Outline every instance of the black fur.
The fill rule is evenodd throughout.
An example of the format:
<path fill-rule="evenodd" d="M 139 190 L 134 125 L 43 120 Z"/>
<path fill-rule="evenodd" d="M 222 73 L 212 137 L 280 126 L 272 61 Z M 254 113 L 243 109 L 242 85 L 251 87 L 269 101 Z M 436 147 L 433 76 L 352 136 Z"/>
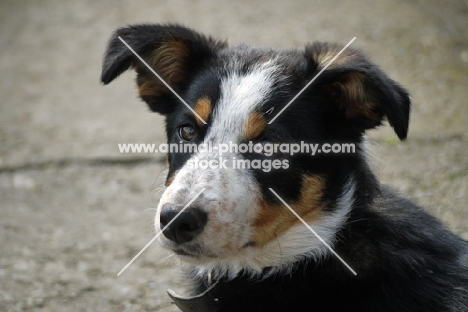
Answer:
<path fill-rule="evenodd" d="M 101 79 L 102 84 L 108 84 L 125 71 L 141 63 L 133 53 L 121 41 L 119 37 L 123 39 L 137 54 L 147 61 L 152 57 L 152 53 L 166 43 L 173 40 L 184 44 L 188 52 L 184 59 L 180 60 L 183 64 L 186 70 L 187 75 L 181 85 L 171 85 L 171 87 L 177 90 L 183 89 L 196 73 L 205 66 L 205 62 L 214 56 L 215 51 L 225 46 L 225 42 L 216 41 L 210 37 L 206 37 L 187 28 L 177 25 L 157 25 L 141 24 L 118 29 L 109 41 L 104 58 Z M 164 94 L 157 97 L 142 96 L 142 98 L 149 106 L 152 111 L 165 114 L 173 111 L 178 107 L 167 101 L 174 98 L 168 89 Z M 153 79 L 157 81 L 152 72 L 144 70 L 139 72 L 139 79 Z"/>
<path fill-rule="evenodd" d="M 369 311 L 427 312 L 432 311 L 468 311 L 467 243 L 443 228 L 440 223 L 420 208 L 405 200 L 397 197 L 387 189 L 383 189 L 372 199 L 363 198 L 360 205 L 356 206 L 346 226 L 338 233 L 340 239 L 334 248 L 358 273 L 357 277 L 353 275 L 332 255 L 317 264 L 306 259 L 296 264 L 293 273 L 284 275 L 277 275 L 257 280 L 240 276 L 233 280 L 220 282 L 222 291 L 217 294 L 219 311 L 352 311 L 360 312 Z M 207 288 L 203 281 L 198 281 L 195 292 L 200 293 Z"/>
<path fill-rule="evenodd" d="M 291 156 L 277 155 L 272 157 L 287 157 L 291 168 L 267 173 L 260 171 L 254 173 L 266 201 L 278 202 L 267 189 L 272 186 L 284 199 L 293 201 L 299 197 L 301 190 L 301 178 L 305 173 L 328 177 L 323 199 L 331 210 L 347 180 L 353 176 L 357 187 L 350 216 L 337 235 L 338 241 L 333 248 L 359 273 L 355 277 L 332 254 L 319 262 L 307 259 L 294 263 L 292 273 L 252 278 L 241 274 L 233 280 L 220 280 L 217 311 L 464 311 L 468 311 L 468 243 L 450 232 L 424 210 L 397 196 L 379 184 L 369 168 L 361 144 L 364 131 L 379 126 L 386 117 L 400 139 L 405 139 L 408 131 L 410 104 L 408 92 L 392 80 L 358 51 L 349 49 L 342 55 L 349 60 L 327 70 L 271 125 L 267 127 L 259 139 L 271 142 L 351 142 L 357 145 L 357 154 L 320 155 L 313 158 L 302 155 Z M 116 37 L 121 36 L 146 60 L 169 38 L 186 44 L 188 55 L 181 61 L 184 67 L 184 80 L 173 86 L 190 105 L 203 96 L 210 98 L 214 106 L 219 98 L 219 83 L 226 74 L 225 64 L 235 57 L 240 74 L 255 64 L 275 56 L 283 66 L 284 81 L 275 86 L 274 94 L 263 104 L 262 113 L 274 107 L 277 112 L 323 67 L 316 56 L 341 48 L 336 45 L 317 43 L 310 45 L 303 51 L 274 51 L 242 46 L 230 48 L 223 42 L 219 42 L 177 25 L 140 25 L 119 29 L 113 36 L 106 51 L 101 79 L 105 85 L 139 61 Z M 168 92 L 153 98 L 142 97 L 152 109 L 167 116 L 166 127 L 169 143 L 178 142 L 177 127 L 188 123 L 199 130 L 198 142 L 203 141 L 204 133 L 189 110 Z M 191 155 L 169 154 L 169 177 L 184 165 Z M 206 291 L 208 281 L 194 279 L 193 294 Z M 261 155 L 242 155 L 246 158 L 266 158 Z"/>

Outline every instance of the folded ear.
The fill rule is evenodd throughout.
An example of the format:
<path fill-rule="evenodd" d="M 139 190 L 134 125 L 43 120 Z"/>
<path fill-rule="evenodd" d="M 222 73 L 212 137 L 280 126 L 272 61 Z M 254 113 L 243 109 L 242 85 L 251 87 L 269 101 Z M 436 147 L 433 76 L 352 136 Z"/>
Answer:
<path fill-rule="evenodd" d="M 216 41 L 210 37 L 206 37 L 187 28 L 177 25 L 136 25 L 118 29 L 112 36 L 108 44 L 104 57 L 101 79 L 102 83 L 107 84 L 131 67 L 137 72 L 137 82 L 139 95 L 149 106 L 151 110 L 165 114 L 175 108 L 162 99 L 170 94 L 170 91 L 124 44 L 119 38 L 120 37 L 167 83 L 176 91 L 183 87 L 198 70 L 214 55 L 215 51 L 226 46 L 225 42 Z"/>
<path fill-rule="evenodd" d="M 358 51 L 348 48 L 319 76 L 316 82 L 346 120 L 348 122 L 363 132 L 368 129 L 380 126 L 385 116 L 401 140 L 406 138 L 408 130 L 410 107 L 410 101 L 408 92 L 387 76 L 375 65 Z M 311 69 L 318 71 L 327 65 L 338 53 L 343 47 L 338 45 L 323 43 L 315 43 L 306 47 L 305 54 Z"/>

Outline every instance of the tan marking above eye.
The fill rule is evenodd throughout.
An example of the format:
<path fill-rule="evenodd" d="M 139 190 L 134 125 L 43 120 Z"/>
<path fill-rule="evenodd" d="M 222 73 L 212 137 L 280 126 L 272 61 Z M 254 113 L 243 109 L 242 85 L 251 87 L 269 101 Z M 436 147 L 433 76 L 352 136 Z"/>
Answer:
<path fill-rule="evenodd" d="M 255 242 L 256 246 L 260 247 L 275 239 L 296 224 L 300 223 L 300 220 L 289 211 L 289 209 L 282 204 L 271 206 L 262 202 L 259 206 L 259 211 L 256 217 L 252 224 L 253 234 L 251 241 Z M 300 198 L 296 202 L 288 203 L 305 221 L 309 223 L 317 218 L 321 215 L 324 204 L 321 200 L 326 181 L 323 177 L 315 175 L 304 175 L 302 185 Z"/>
<path fill-rule="evenodd" d="M 212 107 L 210 99 L 206 97 L 203 97 L 196 101 L 194 108 L 193 108 L 196 113 L 206 122 L 211 114 L 212 110 Z M 196 121 L 200 127 L 204 126 L 203 122 L 198 118 L 196 118 Z"/>
<path fill-rule="evenodd" d="M 263 132 L 265 128 L 267 123 L 265 118 L 264 117 L 261 113 L 257 112 L 253 113 L 249 116 L 244 128 L 243 137 L 246 141 L 250 141 L 256 139 Z"/>

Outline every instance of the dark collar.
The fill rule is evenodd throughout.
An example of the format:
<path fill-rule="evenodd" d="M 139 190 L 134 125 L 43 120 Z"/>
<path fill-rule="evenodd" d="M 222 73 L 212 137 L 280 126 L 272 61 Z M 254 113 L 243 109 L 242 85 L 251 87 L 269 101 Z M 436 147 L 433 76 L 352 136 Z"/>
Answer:
<path fill-rule="evenodd" d="M 177 294 L 172 290 L 168 289 L 168 294 L 174 302 L 179 309 L 184 312 L 215 312 L 219 311 L 222 302 L 222 292 L 226 287 L 224 281 L 217 281 L 213 284 L 202 293 L 198 295 L 191 297 L 184 297 Z"/>
<path fill-rule="evenodd" d="M 249 291 L 246 292 L 246 284 L 242 283 L 243 279 L 243 273 L 241 272 L 233 279 L 221 278 L 213 282 L 210 275 L 209 277 L 201 283 L 207 287 L 202 293 L 195 296 L 189 297 L 180 296 L 170 289 L 167 290 L 168 294 L 179 309 L 184 312 L 218 312 L 225 309 L 233 304 L 233 300 L 236 301 L 247 296 Z M 265 274 L 272 268 L 268 267 L 264 269 L 263 274 Z"/>

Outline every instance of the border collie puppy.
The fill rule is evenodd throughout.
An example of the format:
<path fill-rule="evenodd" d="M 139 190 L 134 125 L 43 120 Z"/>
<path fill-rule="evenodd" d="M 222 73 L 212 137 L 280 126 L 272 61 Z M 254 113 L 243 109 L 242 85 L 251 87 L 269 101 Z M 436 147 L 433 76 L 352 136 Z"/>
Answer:
<path fill-rule="evenodd" d="M 407 136 L 410 107 L 409 94 L 356 49 L 348 48 L 326 67 L 343 47 L 335 44 L 313 42 L 302 50 L 276 50 L 240 45 L 235 47 L 175 24 L 162 25 L 137 25 L 118 29 L 110 40 L 104 58 L 102 81 L 105 85 L 130 68 L 136 71 L 139 96 L 148 104 L 150 109 L 165 116 L 167 141 L 181 146 L 211 144 L 211 149 L 194 149 L 169 153 L 166 187 L 159 204 L 156 217 L 157 231 L 167 227 L 159 239 L 162 246 L 174 252 L 187 266 L 187 276 L 192 282 L 191 297 L 181 297 L 170 291 L 170 295 L 181 311 L 468 311 L 468 243 L 450 232 L 438 221 L 416 205 L 395 195 L 377 181 L 367 162 L 363 136 L 366 130 L 377 127 L 386 119 L 402 141 Z M 310 144 L 355 144 L 355 153 L 290 153 L 277 149 L 270 153 L 264 152 L 273 145 Z M 187 103 L 185 104 L 126 47 L 120 37 Z M 246 150 L 232 148 L 223 154 L 216 146 L 242 144 L 255 148 Z M 325 67 L 324 71 L 288 106 L 289 102 Z M 291 211 L 284 202 L 315 231 L 316 236 Z M 236 167 L 234 162 L 240 160 L 252 166 Z M 353 274 L 343 262 L 347 263 L 358 275 Z M 328 247 L 342 257 L 342 262 Z M 264 164 L 273 164 L 270 171 Z"/>

